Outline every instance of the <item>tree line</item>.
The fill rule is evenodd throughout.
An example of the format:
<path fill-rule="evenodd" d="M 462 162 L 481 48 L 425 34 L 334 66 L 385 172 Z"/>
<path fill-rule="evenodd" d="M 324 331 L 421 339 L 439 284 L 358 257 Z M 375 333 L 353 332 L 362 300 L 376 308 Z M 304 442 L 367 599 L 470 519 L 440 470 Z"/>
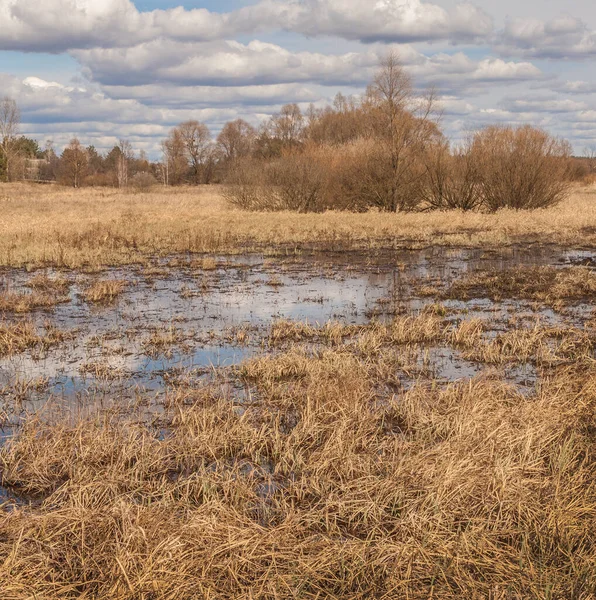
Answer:
<path fill-rule="evenodd" d="M 451 144 L 441 129 L 440 109 L 433 91 L 419 95 L 395 53 L 385 56 L 374 79 L 360 98 L 337 95 L 331 106 L 302 111 L 296 103 L 286 105 L 257 129 L 241 118 L 227 123 L 215 139 L 206 125 L 192 119 L 173 128 L 161 145 L 161 161 L 150 161 L 143 152 L 136 154 L 128 141 L 122 140 L 104 155 L 74 138 L 59 156 L 50 141 L 42 150 L 36 141 L 19 135 L 19 110 L 13 99 L 5 98 L 0 105 L 0 180 L 54 181 L 75 187 L 100 186 L 147 189 L 158 184 L 170 186 L 222 183 L 227 200 L 241 208 L 253 210 L 291 210 L 305 212 L 333 209 L 363 211 L 374 208 L 389 212 L 431 209 L 496 210 L 502 207 L 537 208 L 554 204 L 566 195 L 570 182 L 596 173 L 596 155 L 581 161 L 572 157 L 570 144 L 537 127 L 488 126 L 471 133 L 461 144 Z"/>

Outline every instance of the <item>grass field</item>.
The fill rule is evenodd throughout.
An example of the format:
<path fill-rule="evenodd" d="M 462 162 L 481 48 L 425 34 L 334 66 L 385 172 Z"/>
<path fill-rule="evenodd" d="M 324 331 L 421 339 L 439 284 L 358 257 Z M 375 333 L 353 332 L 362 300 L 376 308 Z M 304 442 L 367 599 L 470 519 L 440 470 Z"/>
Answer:
<path fill-rule="evenodd" d="M 596 597 L 596 283 L 596 192 L 582 188 L 558 208 L 535 212 L 395 214 L 252 214 L 228 209 L 216 188 L 166 190 L 148 194 L 124 194 L 113 191 L 5 186 L 0 188 L 0 592 L 1 600 L 342 600 L 389 599 L 591 600 Z"/>
<path fill-rule="evenodd" d="M 107 189 L 74 190 L 66 188 L 6 184 L 0 186 L 0 265 L 15 267 L 53 266 L 71 268 L 126 264 L 145 261 L 149 256 L 188 252 L 201 253 L 244 253 L 249 251 L 290 252 L 314 246 L 326 249 L 372 249 L 434 245 L 492 247 L 522 242 L 553 243 L 571 247 L 596 247 L 596 188 L 578 188 L 568 200 L 554 208 L 530 212 L 503 211 L 496 214 L 441 212 L 406 214 L 367 213 L 363 214 L 332 212 L 323 214 L 269 213 L 248 213 L 228 208 L 217 186 L 180 189 L 158 189 L 154 192 L 133 194 Z"/>

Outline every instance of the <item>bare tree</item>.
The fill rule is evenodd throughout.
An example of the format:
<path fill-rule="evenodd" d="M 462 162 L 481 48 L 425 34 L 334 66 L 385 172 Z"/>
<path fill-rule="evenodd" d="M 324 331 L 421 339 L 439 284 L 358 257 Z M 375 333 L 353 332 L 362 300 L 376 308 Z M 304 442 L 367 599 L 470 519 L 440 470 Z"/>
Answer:
<path fill-rule="evenodd" d="M 194 184 L 203 183 L 205 179 L 203 171 L 210 158 L 210 154 L 212 139 L 210 132 L 206 125 L 194 120 L 190 120 L 181 124 L 176 128 L 183 144 L 185 153 L 191 169 Z"/>
<path fill-rule="evenodd" d="M 377 179 L 382 176 L 385 180 L 375 197 L 375 204 L 381 209 L 391 211 L 412 209 L 418 201 L 412 190 L 419 187 L 425 170 L 420 167 L 421 158 L 428 144 L 442 137 L 434 119 L 435 97 L 431 90 L 423 99 L 415 95 L 411 79 L 404 69 L 396 53 L 390 52 L 381 62 L 380 68 L 367 92 L 366 106 L 372 115 L 373 135 L 383 147 L 383 154 L 387 156 L 385 174 L 376 169 L 372 175 Z"/>
<path fill-rule="evenodd" d="M 134 158 L 134 154 L 132 146 L 128 140 L 120 140 L 118 145 L 119 153 L 116 166 L 118 186 L 119 188 L 123 188 L 128 185 L 129 177 L 130 162 Z"/>
<path fill-rule="evenodd" d="M 89 160 L 88 154 L 86 150 L 82 145 L 78 139 L 74 138 L 62 153 L 60 164 L 60 168 L 61 180 L 65 183 L 75 188 L 79 188 L 87 171 Z"/>
<path fill-rule="evenodd" d="M 17 136 L 19 131 L 20 119 L 20 112 L 16 103 L 13 99 L 6 97 L 0 103 L 0 157 L 4 163 L 4 172 L 3 177 L 7 182 L 10 178 L 11 166 L 17 152 Z"/>
<path fill-rule="evenodd" d="M 592 146 L 585 149 L 584 155 L 587 162 L 589 172 L 590 176 L 596 174 L 596 146 Z"/>
<path fill-rule="evenodd" d="M 288 104 L 283 106 L 279 114 L 273 116 L 270 123 L 271 132 L 273 136 L 281 141 L 284 146 L 289 146 L 294 145 L 301 140 L 304 127 L 304 118 L 299 106 L 295 104 Z"/>
<path fill-rule="evenodd" d="M 164 186 L 169 186 L 169 168 L 170 164 L 169 147 L 168 140 L 163 140 L 160 145 L 162 153 L 162 161 L 159 165 L 159 171 L 161 180 Z"/>
<path fill-rule="evenodd" d="M 222 151 L 224 157 L 227 161 L 231 161 L 247 157 L 252 151 L 257 134 L 256 129 L 243 119 L 237 119 L 237 120 L 226 123 L 218 137 L 217 142 Z"/>
<path fill-rule="evenodd" d="M 186 154 L 185 144 L 180 131 L 178 127 L 172 129 L 167 139 L 162 142 L 163 163 L 162 172 L 162 179 L 165 185 L 178 185 L 183 183 L 188 171 L 188 162 Z"/>

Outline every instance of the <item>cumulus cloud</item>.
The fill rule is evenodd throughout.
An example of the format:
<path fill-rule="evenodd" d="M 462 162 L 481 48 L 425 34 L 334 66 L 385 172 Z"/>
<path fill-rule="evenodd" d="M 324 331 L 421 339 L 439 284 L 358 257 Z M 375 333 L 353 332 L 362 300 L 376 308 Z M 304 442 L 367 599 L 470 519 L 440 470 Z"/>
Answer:
<path fill-rule="evenodd" d="M 492 30 L 492 19 L 483 11 L 470 3 L 459 4 L 450 12 L 436 4 L 419 0 L 373 0 L 366 2 L 359 0 L 297 0 L 286 2 L 263 0 L 253 10 L 280 14 L 283 6 L 284 28 L 310 36 L 328 35 L 366 42 L 404 42 L 441 40 L 468 41 L 488 35 Z"/>
<path fill-rule="evenodd" d="M 596 56 L 596 34 L 583 20 L 567 15 L 546 21 L 538 19 L 508 19 L 502 31 L 495 32 L 492 19 L 474 4 L 453 0 L 252 0 L 248 5 L 225 13 L 183 8 L 140 10 L 132 0 L 49 0 L 36 4 L 29 0 L 0 0 L 0 50 L 68 53 L 80 63 L 77 83 L 62 85 L 40 71 L 13 77 L 0 74 L 0 93 L 16 97 L 23 110 L 23 130 L 42 139 L 49 136 L 61 141 L 74 134 L 103 149 L 119 137 L 129 137 L 141 147 L 155 150 L 171 126 L 192 117 L 204 121 L 216 132 L 226 120 L 242 117 L 256 124 L 288 102 L 324 104 L 339 90 L 345 93 L 360 92 L 373 76 L 380 58 L 391 48 L 396 49 L 418 88 L 433 86 L 441 96 L 446 131 L 457 136 L 456 130 L 495 121 L 513 123 L 532 122 L 582 139 L 594 125 L 596 87 L 587 68 L 574 67 L 573 82 L 557 78 L 549 65 L 549 75 L 532 63 L 533 59 L 578 60 Z M 254 38 L 266 32 L 291 32 L 292 50 L 269 41 L 284 39 L 280 34 L 263 41 Z M 341 49 L 330 53 L 328 39 L 341 40 Z M 448 44 L 479 45 L 472 53 L 467 46 L 454 50 Z M 416 42 L 441 43 L 435 52 Z M 512 86 L 518 86 L 516 96 L 502 98 Z M 65 73 L 55 77 L 67 82 Z"/>
<path fill-rule="evenodd" d="M 298 84 L 281 84 L 227 87 L 205 86 L 167 86 L 157 83 L 135 86 L 113 85 L 102 86 L 102 90 L 111 98 L 130 99 L 135 99 L 149 106 L 161 106 L 182 108 L 211 107 L 232 107 L 262 111 L 288 103 L 316 103 L 329 94 L 320 91 L 314 86 Z"/>
<path fill-rule="evenodd" d="M 277 45 L 255 41 L 245 44 L 233 41 L 200 43 L 178 42 L 161 39 L 131 48 L 82 50 L 72 53 L 85 68 L 87 77 L 105 86 L 122 88 L 138 86 L 143 87 L 160 84 L 185 86 L 233 87 L 316 84 L 324 86 L 364 86 L 372 79 L 380 61 L 387 51 L 387 46 L 376 45 L 365 51 L 334 55 L 311 52 L 291 52 Z M 544 75 L 537 67 L 528 62 L 518 62 L 492 58 L 475 61 L 460 52 L 454 54 L 438 53 L 428 56 L 407 45 L 400 45 L 395 48 L 403 64 L 421 87 L 432 85 L 445 92 L 466 89 L 478 89 L 494 83 L 506 84 L 544 79 Z"/>
<path fill-rule="evenodd" d="M 596 56 L 596 32 L 592 30 L 580 19 L 568 15 L 564 15 L 548 21 L 544 21 L 536 19 L 523 19 L 517 18 L 508 20 L 504 29 L 497 38 L 496 47 L 500 52 L 509 55 L 519 55 L 534 58 L 565 59 L 582 59 Z"/>
<path fill-rule="evenodd" d="M 202 9 L 187 10 L 181 7 L 167 10 L 139 11 L 131 0 L 44 0 L 43 5 L 26 0 L 0 0 L 0 49 L 36 52 L 62 52 L 72 49 L 125 47 L 160 38 L 184 41 L 210 41 L 263 31 L 286 30 L 311 36 L 332 35 L 351 40 L 397 42 L 447 40 L 455 42 L 472 40 L 489 34 L 492 29 L 492 21 L 488 15 L 471 4 L 462 3 L 449 12 L 435 4 L 418 0 L 374 0 L 370 2 L 355 0 L 264 0 L 228 13 L 217 13 Z"/>
<path fill-rule="evenodd" d="M 572 81 L 567 81 L 561 84 L 558 88 L 562 91 L 569 94 L 596 94 L 596 82 L 589 82 L 581 80 L 576 80 Z"/>
<path fill-rule="evenodd" d="M 51 138 L 59 144 L 66 144 L 71 137 L 78 135 L 87 144 L 92 143 L 101 149 L 107 149 L 116 139 L 126 137 L 142 143 L 139 147 L 156 152 L 160 141 L 173 125 L 188 119 L 197 119 L 205 122 L 216 131 L 227 121 L 239 117 L 239 112 L 236 108 L 212 106 L 208 108 L 192 107 L 157 107 L 147 106 L 135 99 L 115 99 L 96 89 L 65 85 L 35 77 L 28 77 L 23 80 L 0 72 L 0 89 L 18 102 L 22 115 L 22 132 L 41 140 Z M 252 114 L 252 109 L 247 107 L 247 112 Z"/>
<path fill-rule="evenodd" d="M 545 76 L 539 68 L 528 62 L 505 61 L 495 58 L 488 58 L 477 61 L 473 60 L 465 54 L 460 52 L 452 55 L 441 53 L 429 56 L 420 55 L 419 59 L 408 67 L 412 75 L 425 84 L 434 86 L 442 92 L 458 92 L 477 93 L 496 84 L 503 85 L 542 80 Z"/>
<path fill-rule="evenodd" d="M 73 55 L 86 69 L 86 74 L 95 81 L 109 85 L 141 85 L 159 82 L 189 85 L 224 86 L 240 86 L 308 82 L 319 82 L 328 85 L 343 83 L 359 84 L 368 79 L 372 71 L 378 64 L 380 54 L 375 52 L 332 55 L 310 52 L 291 52 L 277 45 L 254 40 L 246 44 L 234 41 L 222 41 L 197 43 L 172 41 L 162 38 L 130 48 L 95 49 L 74 51 Z"/>
<path fill-rule="evenodd" d="M 273 5 L 268 9 L 259 5 L 248 7 L 229 13 L 216 13 L 203 8 L 188 10 L 181 7 L 164 10 L 139 11 L 131 0 L 44 0 L 43 4 L 37 4 L 28 0 L 0 0 L 0 49 L 55 53 L 64 52 L 71 49 L 125 47 L 160 38 L 199 41 L 209 41 L 270 28 L 280 28 L 279 19 L 283 19 L 283 11 Z"/>
<path fill-rule="evenodd" d="M 562 99 L 554 97 L 527 97 L 525 98 L 506 98 L 499 103 L 499 106 L 510 112 L 537 113 L 566 113 L 587 110 L 588 104 L 584 102 L 567 99 Z"/>

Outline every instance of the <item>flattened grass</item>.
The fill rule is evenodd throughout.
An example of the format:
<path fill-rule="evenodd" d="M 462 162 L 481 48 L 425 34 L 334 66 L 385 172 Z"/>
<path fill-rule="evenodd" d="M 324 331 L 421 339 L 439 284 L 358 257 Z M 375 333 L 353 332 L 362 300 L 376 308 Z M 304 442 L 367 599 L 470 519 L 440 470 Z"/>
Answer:
<path fill-rule="evenodd" d="M 518 298 L 542 302 L 550 304 L 563 301 L 571 301 L 592 300 L 596 294 L 596 272 L 586 267 L 576 267 L 560 268 L 549 266 L 526 266 L 499 271 L 472 273 L 453 283 L 447 293 L 449 297 L 466 299 L 476 297 L 486 297 L 498 302 L 506 298 Z"/>
<path fill-rule="evenodd" d="M 543 329 L 512 331 L 508 342 L 482 338 L 483 323 L 475 319 L 453 325 L 429 311 L 416 316 L 400 317 L 387 325 L 353 326 L 276 323 L 269 340 L 325 343 L 320 351 L 292 350 L 247 361 L 237 372 L 255 389 L 250 399 L 239 401 L 216 384 L 179 391 L 179 400 L 164 406 L 167 431 L 124 418 L 101 417 L 78 420 L 31 417 L 0 451 L 1 485 L 37 501 L 0 516 L 0 589 L 13 598 L 143 598 L 248 598 L 491 597 L 505 589 L 511 598 L 588 598 L 595 593 L 596 472 L 594 450 L 596 423 L 596 372 L 586 331 Z M 531 360 L 542 356 L 546 338 L 555 339 L 573 364 L 558 363 L 548 370 L 532 395 L 523 395 L 512 385 L 487 377 L 441 386 L 421 383 L 396 395 L 382 385 L 391 368 L 385 350 L 445 342 L 466 352 L 478 351 L 488 363 L 497 356 Z"/>
<path fill-rule="evenodd" d="M 596 371 L 591 367 L 554 370 L 533 397 L 525 397 L 503 382 L 484 379 L 442 387 L 417 386 L 402 395 L 380 397 L 367 363 L 342 347 L 312 357 L 303 356 L 292 378 L 279 375 L 296 359 L 285 353 L 264 362 L 254 380 L 258 400 L 242 405 L 218 391 L 192 392 L 194 403 L 174 406 L 168 434 L 160 437 L 150 426 L 99 418 L 73 423 L 32 418 L 0 452 L 0 471 L 4 486 L 36 498 L 42 504 L 16 508 L 0 515 L 0 588 L 9 598 L 161 598 L 188 600 L 200 597 L 281 599 L 434 597 L 589 598 L 596 592 L 595 566 L 596 484 L 594 437 L 596 422 Z"/>

